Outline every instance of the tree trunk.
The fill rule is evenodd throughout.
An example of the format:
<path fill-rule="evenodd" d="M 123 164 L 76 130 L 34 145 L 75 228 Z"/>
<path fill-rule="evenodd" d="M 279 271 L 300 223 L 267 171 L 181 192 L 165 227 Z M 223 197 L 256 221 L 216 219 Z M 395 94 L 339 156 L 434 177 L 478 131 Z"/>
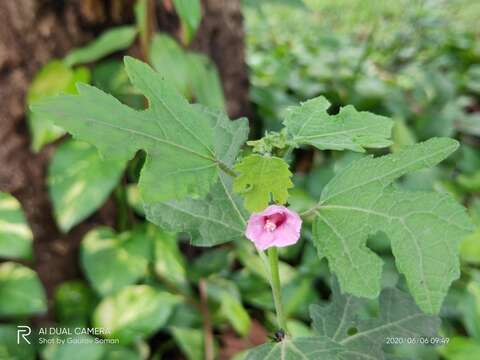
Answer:
<path fill-rule="evenodd" d="M 203 3 L 204 16 L 196 38 L 192 47 L 207 54 L 216 64 L 221 78 L 226 99 L 228 113 L 233 118 L 237 118 L 243 116 L 250 116 L 249 95 L 249 85 L 247 69 L 245 61 L 245 56 L 243 18 L 241 11 L 240 0 L 204 0 Z"/>
<path fill-rule="evenodd" d="M 109 200 L 101 210 L 65 235 L 60 232 L 55 223 L 48 197 L 45 178 L 48 163 L 56 144 L 48 145 L 36 155 L 30 149 L 30 140 L 25 118 L 25 96 L 29 84 L 38 69 L 53 58 L 62 58 L 70 49 L 84 44 L 90 40 L 101 30 L 111 25 L 133 21 L 132 0 L 117 1 L 79 0 L 70 1 L 38 0 L 17 0 L 0 2 L 0 115 L 0 191 L 12 193 L 21 203 L 34 235 L 34 261 L 32 265 L 38 273 L 45 287 L 49 301 L 49 313 L 40 322 L 53 321 L 52 298 L 55 288 L 65 280 L 79 277 L 77 259 L 80 240 L 89 229 L 99 224 L 114 225 L 115 209 L 113 202 Z M 240 10 L 240 0 L 205 0 L 203 4 L 204 12 L 200 29 L 195 40 L 194 47 L 210 55 L 219 68 L 225 92 L 229 114 L 234 117 L 248 114 L 248 80 L 244 58 L 242 18 Z M 173 17 L 159 16 L 160 28 L 168 28 L 170 32 L 178 32 L 178 19 L 171 24 L 161 23 Z"/>

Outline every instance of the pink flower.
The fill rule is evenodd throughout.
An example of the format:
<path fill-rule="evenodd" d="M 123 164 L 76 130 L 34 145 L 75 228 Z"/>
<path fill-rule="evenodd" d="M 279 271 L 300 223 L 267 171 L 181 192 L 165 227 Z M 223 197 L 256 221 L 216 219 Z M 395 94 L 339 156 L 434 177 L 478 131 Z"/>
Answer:
<path fill-rule="evenodd" d="M 253 213 L 248 221 L 247 228 L 245 233 L 246 237 L 252 241 L 259 250 L 264 250 L 272 246 L 283 247 L 291 245 L 296 243 L 300 236 L 300 232 L 302 221 L 298 214 L 283 206 L 275 205 L 271 205 L 261 212 L 257 213 Z"/>

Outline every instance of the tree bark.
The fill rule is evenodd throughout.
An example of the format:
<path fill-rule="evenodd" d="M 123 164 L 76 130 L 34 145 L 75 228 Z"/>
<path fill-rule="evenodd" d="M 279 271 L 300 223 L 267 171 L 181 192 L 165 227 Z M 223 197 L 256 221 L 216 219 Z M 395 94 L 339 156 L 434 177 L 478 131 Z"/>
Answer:
<path fill-rule="evenodd" d="M 78 260 L 78 247 L 82 237 L 89 229 L 100 224 L 114 226 L 115 210 L 112 200 L 108 202 L 102 209 L 66 234 L 62 234 L 56 226 L 48 196 L 45 178 L 48 162 L 55 149 L 55 144 L 49 145 L 36 154 L 30 150 L 30 139 L 25 119 L 25 96 L 30 82 L 38 69 L 53 58 L 62 58 L 72 48 L 83 45 L 108 26 L 133 21 L 132 0 L 116 0 L 73 0 L 69 1 L 39 0 L 18 0 L 0 2 L 0 187 L 0 191 L 12 193 L 21 203 L 34 235 L 34 261 L 31 265 L 38 273 L 45 287 L 49 301 L 49 313 L 38 321 L 53 321 L 52 298 L 56 287 L 66 280 L 79 277 Z M 240 0 L 204 0 L 204 13 L 200 29 L 195 40 L 194 47 L 210 55 L 218 67 L 225 91 L 229 115 L 236 117 L 249 113 L 248 92 L 248 80 L 244 58 L 242 16 L 240 10 Z M 171 33 L 178 27 L 178 19 L 168 24 L 161 21 L 171 21 L 171 15 L 164 17 L 159 16 L 159 28 L 168 28 Z"/>
<path fill-rule="evenodd" d="M 192 47 L 208 55 L 215 63 L 218 69 L 222 82 L 225 95 L 228 114 L 233 118 L 244 116 L 250 117 L 249 88 L 249 84 L 247 68 L 245 60 L 244 31 L 240 0 L 203 0 L 203 18 L 198 32 Z"/>

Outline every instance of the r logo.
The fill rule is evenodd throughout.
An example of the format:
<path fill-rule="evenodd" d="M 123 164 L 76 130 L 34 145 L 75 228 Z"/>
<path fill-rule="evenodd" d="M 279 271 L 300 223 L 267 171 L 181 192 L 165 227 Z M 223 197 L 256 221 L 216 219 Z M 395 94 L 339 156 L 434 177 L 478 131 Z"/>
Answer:
<path fill-rule="evenodd" d="M 27 337 L 28 336 L 31 334 L 31 328 L 28 326 L 17 326 L 17 344 L 20 344 L 20 337 L 29 344 L 31 344 Z"/>

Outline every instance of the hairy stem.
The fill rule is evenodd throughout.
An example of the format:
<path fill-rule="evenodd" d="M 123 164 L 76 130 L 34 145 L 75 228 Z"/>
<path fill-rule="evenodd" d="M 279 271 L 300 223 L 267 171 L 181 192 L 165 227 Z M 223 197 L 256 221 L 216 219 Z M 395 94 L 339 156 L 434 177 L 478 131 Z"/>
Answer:
<path fill-rule="evenodd" d="M 280 281 L 279 270 L 278 251 L 276 247 L 271 247 L 268 251 L 268 256 L 270 268 L 270 280 L 276 313 L 277 321 L 279 328 L 286 332 L 287 332 L 286 318 L 283 311 L 283 307 L 281 299 L 281 285 Z"/>

